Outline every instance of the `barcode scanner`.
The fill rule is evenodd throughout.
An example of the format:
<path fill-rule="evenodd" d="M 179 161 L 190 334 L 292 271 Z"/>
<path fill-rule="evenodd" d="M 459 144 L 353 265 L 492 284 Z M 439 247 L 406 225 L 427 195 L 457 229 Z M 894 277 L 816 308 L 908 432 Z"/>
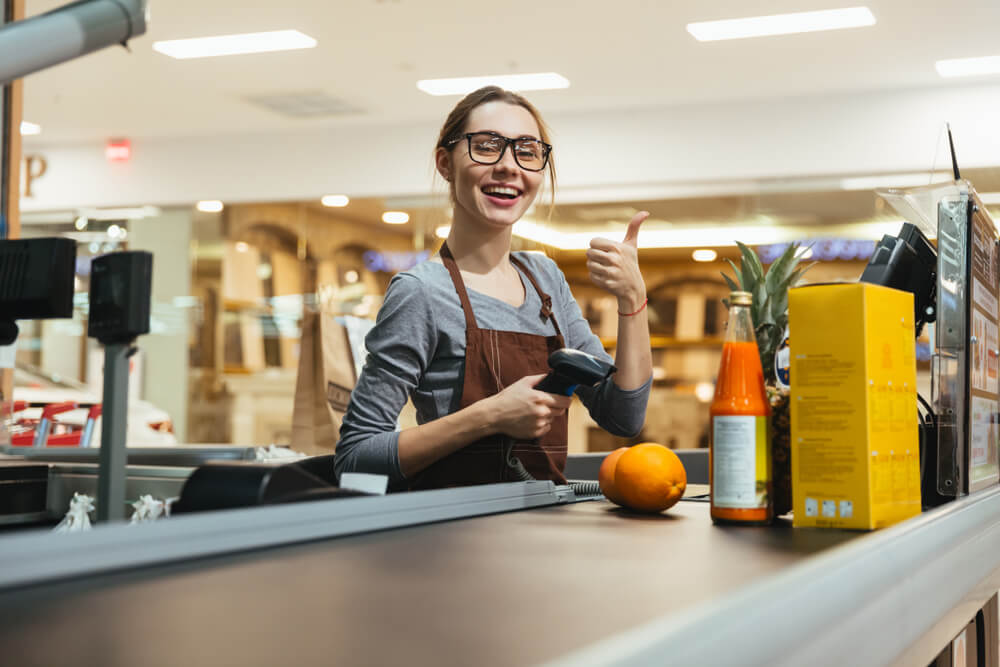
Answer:
<path fill-rule="evenodd" d="M 552 353 L 547 360 L 551 370 L 549 374 L 533 387 L 538 390 L 567 396 L 572 395 L 578 385 L 595 386 L 617 370 L 614 365 L 584 352 L 569 348 L 562 348 Z"/>

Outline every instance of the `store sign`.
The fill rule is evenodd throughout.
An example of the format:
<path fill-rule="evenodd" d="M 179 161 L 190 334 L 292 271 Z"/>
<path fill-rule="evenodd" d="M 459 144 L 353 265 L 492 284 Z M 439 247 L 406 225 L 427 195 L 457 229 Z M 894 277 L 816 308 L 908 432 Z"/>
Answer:
<path fill-rule="evenodd" d="M 35 180 L 42 177 L 47 172 L 47 161 L 42 155 L 25 155 L 23 159 L 23 174 L 22 178 L 24 185 L 22 194 L 25 198 L 29 198 L 33 197 L 32 187 Z"/>
<path fill-rule="evenodd" d="M 367 251 L 362 255 L 366 268 L 371 271 L 393 272 L 404 271 L 410 269 L 429 258 L 430 254 L 429 249 L 418 252 L 389 252 Z"/>
<path fill-rule="evenodd" d="M 836 238 L 803 239 L 797 243 L 805 247 L 811 247 L 812 253 L 808 258 L 812 260 L 824 261 L 841 260 L 868 260 L 875 253 L 876 241 L 867 240 Z M 759 246 L 758 253 L 763 264 L 769 264 L 778 258 L 789 247 L 789 242 Z"/>

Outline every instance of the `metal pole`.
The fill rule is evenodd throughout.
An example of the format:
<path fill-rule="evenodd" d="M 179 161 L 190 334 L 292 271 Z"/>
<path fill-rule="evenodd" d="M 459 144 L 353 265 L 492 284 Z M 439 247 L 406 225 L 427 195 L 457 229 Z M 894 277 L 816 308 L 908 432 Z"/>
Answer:
<path fill-rule="evenodd" d="M 124 44 L 130 39 L 145 33 L 147 20 L 146 0 L 91 0 L 84 2 L 74 2 L 46 13 L 9 24 L 0 29 L 0 84 L 12 81 L 34 72 L 72 59 L 114 44 Z"/>
<path fill-rule="evenodd" d="M 105 358 L 103 400 L 103 422 L 99 460 L 98 496 L 96 510 L 98 523 L 125 519 L 125 485 L 127 473 L 127 462 L 126 445 L 129 363 L 131 344 L 114 343 L 105 346 Z"/>

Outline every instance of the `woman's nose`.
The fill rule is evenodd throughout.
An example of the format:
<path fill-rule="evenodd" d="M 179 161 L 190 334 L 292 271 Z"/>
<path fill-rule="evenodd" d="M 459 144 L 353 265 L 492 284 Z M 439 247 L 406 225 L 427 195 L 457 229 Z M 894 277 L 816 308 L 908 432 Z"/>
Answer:
<path fill-rule="evenodd" d="M 513 147 L 508 146 L 501 157 L 501 158 L 494 166 L 496 170 L 503 170 L 507 172 L 515 173 L 519 168 L 514 156 Z"/>

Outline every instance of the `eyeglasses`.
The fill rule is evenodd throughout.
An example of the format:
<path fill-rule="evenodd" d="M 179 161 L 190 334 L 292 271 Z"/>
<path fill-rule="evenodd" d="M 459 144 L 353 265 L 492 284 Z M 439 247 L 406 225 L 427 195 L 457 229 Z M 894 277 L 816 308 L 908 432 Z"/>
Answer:
<path fill-rule="evenodd" d="M 512 139 L 493 132 L 464 133 L 463 137 L 450 140 L 444 145 L 449 148 L 455 144 L 464 140 L 468 141 L 468 152 L 471 159 L 480 164 L 490 165 L 498 163 L 502 158 L 508 145 L 512 146 L 515 162 L 522 168 L 529 171 L 540 171 L 545 168 L 552 149 L 551 145 L 536 139 L 528 137 L 524 137 Z"/>

